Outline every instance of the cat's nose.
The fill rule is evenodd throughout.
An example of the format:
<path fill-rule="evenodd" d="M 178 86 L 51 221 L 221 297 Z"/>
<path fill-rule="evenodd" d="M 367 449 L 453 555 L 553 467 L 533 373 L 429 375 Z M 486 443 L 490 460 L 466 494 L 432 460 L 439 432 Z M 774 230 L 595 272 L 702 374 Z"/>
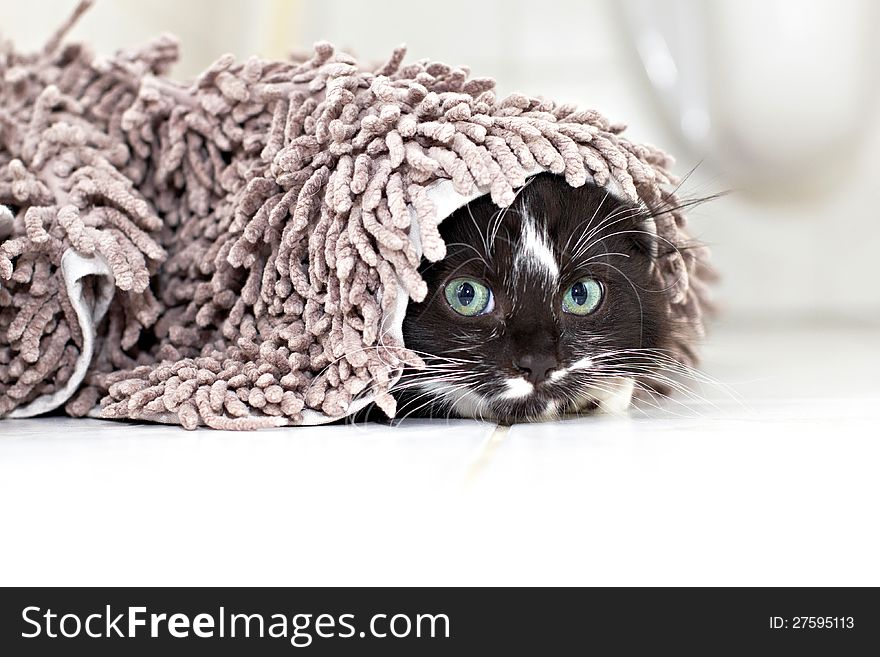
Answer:
<path fill-rule="evenodd" d="M 557 359 L 552 354 L 528 354 L 519 358 L 514 362 L 514 366 L 518 369 L 527 380 L 536 385 L 546 380 L 554 372 L 558 365 Z"/>

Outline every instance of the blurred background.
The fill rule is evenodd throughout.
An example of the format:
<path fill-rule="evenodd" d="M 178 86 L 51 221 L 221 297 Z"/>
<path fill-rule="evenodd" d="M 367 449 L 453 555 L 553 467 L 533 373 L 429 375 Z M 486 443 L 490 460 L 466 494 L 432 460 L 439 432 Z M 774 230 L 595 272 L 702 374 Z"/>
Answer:
<path fill-rule="evenodd" d="M 136 44 L 165 31 L 179 35 L 184 52 L 176 76 L 190 78 L 224 52 L 278 58 L 325 38 L 367 60 L 383 60 L 398 43 L 406 42 L 412 59 L 424 57 L 470 66 L 475 74 L 495 76 L 501 92 L 520 91 L 596 108 L 613 120 L 628 123 L 630 138 L 655 144 L 676 155 L 680 175 L 699 165 L 681 191 L 691 197 L 729 189 L 734 193 L 692 212 L 693 231 L 712 246 L 723 280 L 717 291 L 727 321 L 880 322 L 880 292 L 876 283 L 880 234 L 875 227 L 880 209 L 880 123 L 877 110 L 880 50 L 874 34 L 880 25 L 880 5 L 870 0 L 625 0 L 446 0 L 442 3 L 384 0 L 380 3 L 343 0 L 159 0 L 99 0 L 72 35 L 90 42 L 100 54 Z M 0 0 L 0 32 L 23 48 L 38 48 L 75 5 L 76 0 L 46 0 L 36 3 Z"/>

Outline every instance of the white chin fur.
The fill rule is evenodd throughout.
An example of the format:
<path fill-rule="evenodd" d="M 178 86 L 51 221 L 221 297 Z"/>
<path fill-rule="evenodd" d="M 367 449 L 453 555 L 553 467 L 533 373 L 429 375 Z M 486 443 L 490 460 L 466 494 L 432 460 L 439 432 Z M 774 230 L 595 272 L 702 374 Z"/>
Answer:
<path fill-rule="evenodd" d="M 609 380 L 603 386 L 604 390 L 597 390 L 591 391 L 591 396 L 598 404 L 596 411 L 604 414 L 617 415 L 621 415 L 626 413 L 631 403 L 635 385 L 634 379 L 621 377 Z"/>
<path fill-rule="evenodd" d="M 603 390 L 590 390 L 587 400 L 597 403 L 594 413 L 612 415 L 625 415 L 630 405 L 634 391 L 635 383 L 633 379 L 620 377 L 604 381 Z M 428 383 L 421 387 L 435 392 L 448 403 L 453 411 L 461 417 L 467 417 L 484 420 L 498 420 L 487 398 L 468 390 L 451 391 L 442 385 Z M 562 416 L 556 403 L 551 401 L 545 410 L 531 421 L 546 421 L 556 419 Z M 510 379 L 507 386 L 512 388 L 511 381 L 522 381 L 514 386 L 523 388 L 527 386 L 531 389 L 524 394 L 505 397 L 509 399 L 520 398 L 529 394 L 535 387 L 523 379 Z"/>
<path fill-rule="evenodd" d="M 517 399 L 525 397 L 532 393 L 534 390 L 534 385 L 520 376 L 516 378 L 511 378 L 506 380 L 507 389 L 501 396 L 502 399 Z"/>

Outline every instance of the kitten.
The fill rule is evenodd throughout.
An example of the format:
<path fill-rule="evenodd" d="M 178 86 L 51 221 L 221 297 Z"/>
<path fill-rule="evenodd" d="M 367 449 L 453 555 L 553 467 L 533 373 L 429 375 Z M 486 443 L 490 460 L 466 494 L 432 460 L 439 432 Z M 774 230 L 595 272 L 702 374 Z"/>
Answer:
<path fill-rule="evenodd" d="M 439 227 L 448 249 L 443 261 L 423 264 L 421 271 L 430 291 L 422 303 L 410 303 L 403 326 L 404 343 L 426 360 L 427 370 L 408 369 L 393 391 L 398 400 L 398 416 L 476 417 L 509 423 L 549 419 L 590 410 L 619 411 L 628 408 L 635 384 L 650 366 L 652 355 L 665 347 L 672 332 L 667 303 L 651 270 L 659 244 L 646 211 L 592 184 L 574 188 L 553 174 L 540 174 L 530 179 L 510 208 L 501 210 L 486 197 L 479 198 L 449 216 Z"/>

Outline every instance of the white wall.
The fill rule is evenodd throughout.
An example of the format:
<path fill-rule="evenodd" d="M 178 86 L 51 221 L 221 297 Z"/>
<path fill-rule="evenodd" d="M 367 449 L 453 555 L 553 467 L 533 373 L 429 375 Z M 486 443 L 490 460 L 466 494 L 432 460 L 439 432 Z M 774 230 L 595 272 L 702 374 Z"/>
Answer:
<path fill-rule="evenodd" d="M 724 278 L 718 295 L 732 317 L 835 318 L 880 319 L 880 292 L 877 287 L 880 238 L 876 226 L 880 205 L 880 128 L 873 112 L 850 131 L 858 136 L 856 145 L 844 144 L 810 168 L 821 173 L 768 188 L 744 177 L 740 159 L 735 172 L 728 157 L 737 147 L 729 138 L 706 155 L 685 148 L 649 89 L 618 6 L 603 0 L 447 0 L 443 2 L 327 0 L 201 0 L 136 2 L 132 0 L 99 0 L 74 33 L 103 52 L 138 43 L 164 30 L 179 34 L 185 47 L 179 76 L 190 76 L 227 50 L 242 56 L 255 52 L 274 58 L 326 38 L 370 60 L 383 60 L 398 43 L 407 42 L 413 59 L 423 57 L 470 65 L 475 74 L 498 77 L 501 91 L 519 90 L 594 107 L 613 119 L 628 122 L 632 138 L 649 141 L 678 154 L 681 174 L 709 155 L 683 190 L 687 196 L 734 188 L 734 194 L 692 213 L 694 232 L 711 244 Z M 780 30 L 795 30 L 804 22 L 789 21 L 786 14 L 770 15 L 752 2 L 750 21 L 735 0 L 714 0 L 712 18 L 705 25 L 710 63 L 716 68 L 712 91 L 715 103 L 747 109 L 726 118 L 743 136 L 756 135 L 772 120 L 786 122 L 785 112 L 761 117 L 774 76 L 764 73 L 761 86 L 748 84 L 765 63 L 799 59 L 795 54 L 778 52 L 785 40 L 772 38 Z M 74 4 L 73 0 L 30 2 L 0 0 L 0 32 L 23 46 L 37 47 Z M 786 75 L 779 78 L 782 100 L 804 92 L 804 78 L 824 88 L 822 93 L 808 93 L 803 105 L 839 95 L 843 78 L 818 67 L 813 77 L 800 75 L 800 91 Z M 861 0 L 800 3 L 805 11 L 823 9 L 844 18 L 865 8 Z M 844 49 L 847 33 L 830 26 L 811 38 L 820 53 Z M 798 101 L 791 100 L 791 118 L 797 118 Z M 782 134 L 794 150 L 800 139 Z M 769 156 L 755 160 L 755 167 L 771 162 Z M 679 9 L 687 0 L 666 1 Z M 773 154 L 785 149 L 786 143 L 774 145 Z M 746 68 L 730 68 L 746 61 Z M 718 18 L 740 16 L 739 21 Z"/>
<path fill-rule="evenodd" d="M 191 77 L 221 55 L 229 51 L 243 58 L 260 49 L 268 30 L 269 18 L 275 8 L 268 2 L 248 2 L 240 0 L 95 0 L 94 5 L 78 22 L 71 34 L 71 39 L 88 41 L 98 53 L 109 54 L 118 49 L 137 46 L 164 32 L 174 33 L 182 42 L 182 61 L 176 72 L 179 77 Z M 19 49 L 35 50 L 41 47 L 58 26 L 70 15 L 79 0 L 0 0 L 0 38 L 13 40 Z"/>

